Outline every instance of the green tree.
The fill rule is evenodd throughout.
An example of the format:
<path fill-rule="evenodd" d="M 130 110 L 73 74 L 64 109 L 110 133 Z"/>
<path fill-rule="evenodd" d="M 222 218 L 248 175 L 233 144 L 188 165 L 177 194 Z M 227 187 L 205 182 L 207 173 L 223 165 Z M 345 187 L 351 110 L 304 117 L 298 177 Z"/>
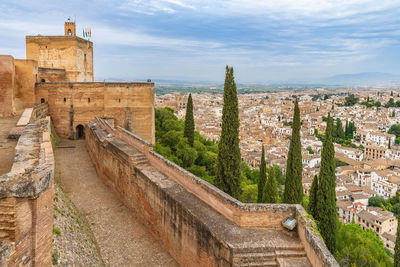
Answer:
<path fill-rule="evenodd" d="M 262 150 L 261 159 L 259 176 L 258 183 L 258 189 L 257 202 L 260 203 L 262 202 L 263 198 L 263 191 L 266 181 L 266 164 L 265 157 L 264 146 L 262 146 Z"/>
<path fill-rule="evenodd" d="M 347 137 L 351 136 L 349 134 L 349 124 L 347 120 L 346 119 L 345 130 L 345 136 Z"/>
<path fill-rule="evenodd" d="M 275 170 L 272 166 L 268 171 L 268 176 L 264 191 L 263 200 L 264 203 L 277 203 L 279 199 L 278 194 L 277 184 L 275 174 Z"/>
<path fill-rule="evenodd" d="M 374 101 L 374 106 L 377 107 L 381 107 L 381 102 L 380 101 L 376 101 L 375 103 Z"/>
<path fill-rule="evenodd" d="M 221 135 L 218 147 L 217 171 L 215 179 L 215 185 L 219 188 L 233 197 L 238 199 L 241 194 L 240 182 L 241 178 L 240 171 L 240 166 L 241 158 L 239 144 L 239 125 L 240 127 L 239 119 L 238 102 L 236 85 L 234 80 L 233 69 L 226 66 L 226 74 L 224 88 L 224 103 L 222 113 L 222 118 Z"/>
<path fill-rule="evenodd" d="M 393 96 L 393 92 L 392 90 L 390 96 Z"/>
<path fill-rule="evenodd" d="M 298 102 L 297 97 L 295 101 L 292 129 L 292 132 L 289 149 L 286 170 L 286 175 L 284 197 L 284 203 L 295 204 L 300 204 L 303 198 L 302 171 L 303 171 L 302 160 L 301 148 L 300 133 L 301 124 L 300 119 L 300 111 L 298 106 Z"/>
<path fill-rule="evenodd" d="M 335 154 L 332 138 L 332 130 L 333 126 L 332 119 L 329 113 L 324 143 L 321 156 L 321 164 L 318 183 L 317 202 L 317 215 L 318 227 L 328 249 L 333 253 L 335 252 L 336 243 L 335 242 L 336 225 L 337 221 L 336 202 L 336 192 L 335 194 L 336 181 L 335 170 L 336 166 L 334 154 Z"/>
<path fill-rule="evenodd" d="M 388 133 L 390 134 L 394 134 L 396 137 L 396 138 L 400 137 L 400 124 L 396 124 L 392 125 L 389 129 Z"/>
<path fill-rule="evenodd" d="M 356 98 L 354 94 L 352 94 L 346 97 L 345 98 L 345 106 L 352 106 L 356 104 L 357 102 L 358 104 L 359 98 Z"/>
<path fill-rule="evenodd" d="M 393 262 L 391 258 L 385 250 L 383 242 L 372 229 L 363 230 L 359 225 L 353 223 L 351 224 L 347 224 L 339 223 L 336 236 L 336 247 L 337 249 L 334 255 L 340 266 L 372 266 L 389 267 L 393 266 Z"/>
<path fill-rule="evenodd" d="M 394 259 L 394 266 L 396 267 L 400 267 L 400 223 L 398 223 L 396 237 L 395 247 L 394 252 L 395 250 Z"/>
<path fill-rule="evenodd" d="M 193 147 L 194 143 L 194 133 L 195 127 L 193 111 L 193 106 L 192 97 L 190 93 L 187 102 L 185 119 L 184 134 L 184 138 L 185 136 L 188 140 L 189 145 Z"/>
<path fill-rule="evenodd" d="M 315 175 L 310 189 L 309 198 L 309 202 L 308 211 L 316 220 L 317 214 L 317 201 L 318 183 L 318 177 L 319 176 Z"/>
<path fill-rule="evenodd" d="M 343 129 L 342 123 L 339 117 L 338 119 L 337 117 L 336 122 L 336 131 L 337 137 L 342 138 L 340 139 L 344 139 L 345 137 L 345 135 Z"/>

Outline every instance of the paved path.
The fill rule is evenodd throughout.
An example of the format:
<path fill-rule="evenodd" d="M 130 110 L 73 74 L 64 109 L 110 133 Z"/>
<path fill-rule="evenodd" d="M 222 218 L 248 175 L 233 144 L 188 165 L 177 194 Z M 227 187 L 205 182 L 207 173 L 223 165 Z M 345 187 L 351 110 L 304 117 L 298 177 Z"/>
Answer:
<path fill-rule="evenodd" d="M 57 170 L 60 176 L 61 184 L 64 191 L 74 203 L 79 211 L 84 215 L 91 229 L 100 249 L 100 255 L 107 266 L 178 266 L 171 256 L 167 253 L 142 224 L 127 207 L 122 204 L 109 188 L 105 186 L 97 175 L 93 164 L 86 150 L 84 140 L 71 141 L 69 140 L 63 140 L 56 150 L 56 158 Z"/>

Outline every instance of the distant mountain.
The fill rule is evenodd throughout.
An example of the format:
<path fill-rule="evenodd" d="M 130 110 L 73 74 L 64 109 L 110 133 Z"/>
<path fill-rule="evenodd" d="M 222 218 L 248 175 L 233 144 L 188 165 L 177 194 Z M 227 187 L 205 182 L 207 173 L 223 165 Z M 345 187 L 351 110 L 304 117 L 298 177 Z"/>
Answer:
<path fill-rule="evenodd" d="M 400 75 L 391 74 L 387 73 L 379 72 L 361 72 L 363 73 L 351 74 L 341 74 L 332 76 L 326 79 L 325 82 L 329 84 L 347 85 L 348 84 L 365 84 L 376 83 L 396 81 L 400 81 Z"/>

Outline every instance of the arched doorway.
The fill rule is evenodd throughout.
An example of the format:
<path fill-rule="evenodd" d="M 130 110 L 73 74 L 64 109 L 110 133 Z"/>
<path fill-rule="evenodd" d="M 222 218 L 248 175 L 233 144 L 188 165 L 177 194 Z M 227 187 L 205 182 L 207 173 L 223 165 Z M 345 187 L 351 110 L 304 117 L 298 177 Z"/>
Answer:
<path fill-rule="evenodd" d="M 83 125 L 79 124 L 78 126 L 77 124 L 76 131 L 77 139 L 84 139 L 85 137 L 84 129 Z"/>

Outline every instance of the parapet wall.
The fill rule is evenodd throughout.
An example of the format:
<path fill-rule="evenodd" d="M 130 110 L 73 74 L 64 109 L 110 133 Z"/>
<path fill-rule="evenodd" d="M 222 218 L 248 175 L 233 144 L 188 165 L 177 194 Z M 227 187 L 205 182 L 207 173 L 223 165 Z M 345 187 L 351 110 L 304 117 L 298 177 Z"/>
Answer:
<path fill-rule="evenodd" d="M 280 256 L 292 250 L 304 250 L 309 262 L 314 266 L 339 266 L 320 238 L 315 232 L 315 224 L 307 218 L 305 210 L 299 205 L 277 204 L 246 204 L 242 203 L 169 161 L 153 151 L 151 144 L 120 127 L 113 128 L 107 121 L 97 118 L 94 123 L 89 123 L 86 129 L 87 147 L 99 175 L 117 194 L 123 202 L 140 216 L 149 227 L 155 237 L 159 239 L 177 261 L 183 266 L 230 266 L 245 262 L 250 263 L 249 255 L 253 253 L 273 253 L 273 260 L 279 262 Z M 289 216 L 296 218 L 299 224 L 296 233 L 288 233 L 281 225 L 283 219 Z"/>
<path fill-rule="evenodd" d="M 0 176 L 0 266 L 51 266 L 53 214 L 53 196 L 54 160 L 50 137 L 50 116 L 27 124 L 22 132 L 16 147 L 14 162 L 10 172 Z"/>
<path fill-rule="evenodd" d="M 15 114 L 14 98 L 14 94 L 15 74 L 14 59 L 12 56 L 4 55 L 0 55 L 0 116 L 11 116 Z"/>

